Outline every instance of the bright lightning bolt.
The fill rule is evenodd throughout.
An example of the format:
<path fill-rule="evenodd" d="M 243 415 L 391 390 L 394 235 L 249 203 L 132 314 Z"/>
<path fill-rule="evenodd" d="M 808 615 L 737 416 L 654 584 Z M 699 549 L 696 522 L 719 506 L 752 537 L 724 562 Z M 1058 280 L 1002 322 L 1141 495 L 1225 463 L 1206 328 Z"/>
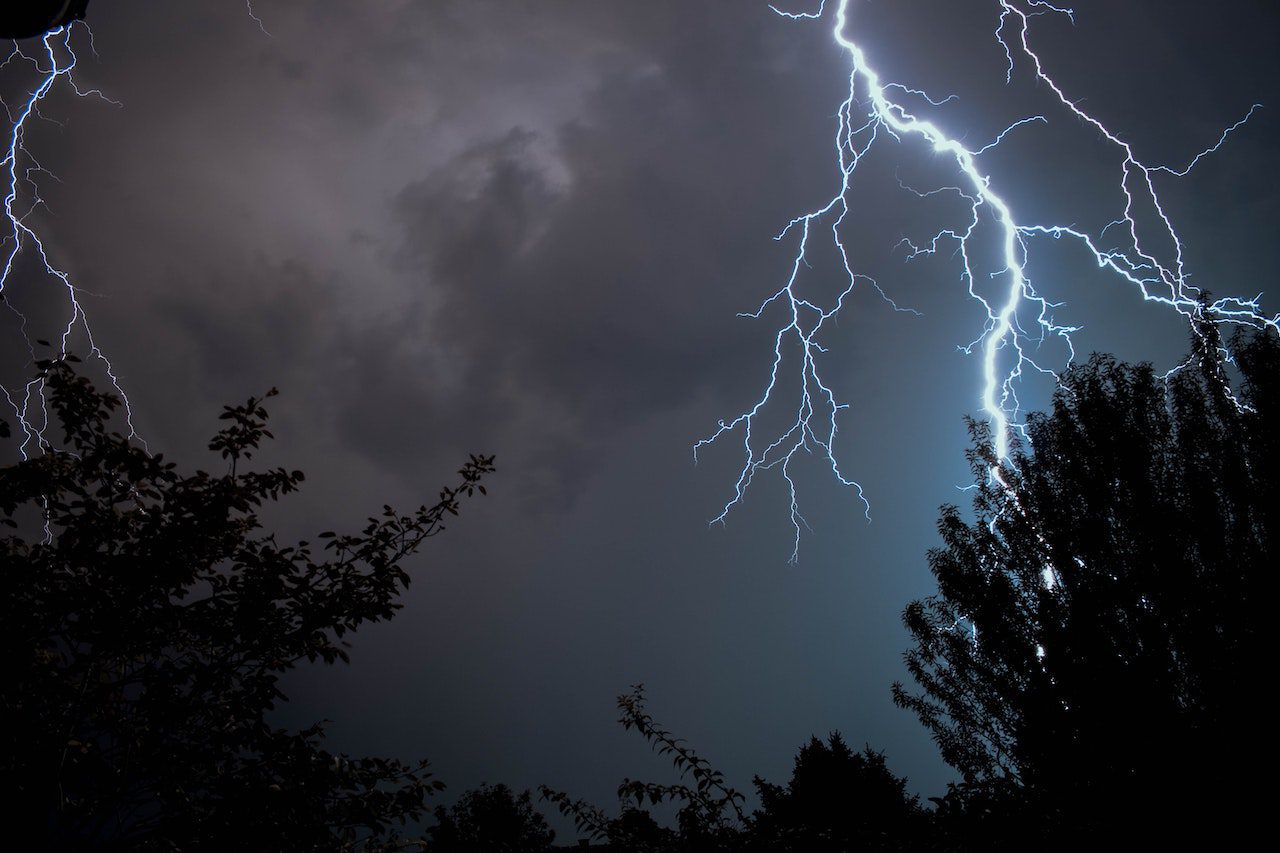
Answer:
<path fill-rule="evenodd" d="M 1209 301 L 1189 282 L 1184 265 L 1184 245 L 1157 191 L 1156 175 L 1184 176 L 1204 157 L 1216 152 L 1258 107 L 1223 132 L 1219 140 L 1181 168 L 1143 163 L 1129 144 L 1068 98 L 1047 72 L 1029 40 L 1030 19 L 1053 13 L 1074 19 L 1072 10 L 1041 0 L 996 0 L 1000 11 L 995 36 L 1008 61 L 1006 82 L 1011 81 L 1019 62 L 1029 62 L 1036 80 L 1081 122 L 1093 127 L 1118 156 L 1123 207 L 1099 234 L 1068 225 L 1024 222 L 981 165 L 981 157 L 1002 143 L 1007 135 L 1028 124 L 1048 122 L 1042 115 L 1015 121 L 988 144 L 973 150 L 916 111 L 948 103 L 902 84 L 883 80 L 848 33 L 849 0 L 837 0 L 832 35 L 851 63 L 848 95 L 840 106 L 834 146 L 839 178 L 836 191 L 824 205 L 793 219 L 776 239 L 799 235 L 787 281 L 747 316 L 758 319 L 780 308 L 783 320 L 774 336 L 772 365 L 767 383 L 755 403 L 694 446 L 695 461 L 699 450 L 732 434 L 741 436 L 744 461 L 731 496 L 712 523 L 724 522 L 761 472 L 777 468 L 787 487 L 795 536 L 791 562 L 797 559 L 803 521 L 791 468 L 800 452 L 819 454 L 840 483 L 855 490 L 869 516 L 869 505 L 860 485 L 841 470 L 834 448 L 839 416 L 850 404 L 839 402 L 818 368 L 826 350 L 820 336 L 858 284 L 866 281 L 896 310 L 901 310 L 874 281 L 855 272 L 845 240 L 855 171 L 875 144 L 915 137 L 954 165 L 957 184 L 916 195 L 950 194 L 962 199 L 968 212 L 964 220 L 942 229 L 921 246 L 906 241 L 912 258 L 937 252 L 945 243 L 956 247 L 968 293 L 987 315 L 982 331 L 963 351 L 981 356 L 981 406 L 992 427 L 998 457 L 1008 460 L 1011 432 L 1020 429 L 1017 389 L 1025 373 L 1058 374 L 1034 361 L 1033 352 L 1050 337 L 1060 339 L 1073 359 L 1072 326 L 1058 324 L 1051 315 L 1058 306 L 1037 293 L 1026 271 L 1033 242 L 1046 238 L 1074 240 L 1096 264 L 1137 288 L 1143 298 L 1182 314 L 1196 331 L 1202 321 L 1280 330 L 1280 316 L 1263 315 L 1258 299 L 1231 297 Z M 825 228 L 842 262 L 843 286 L 834 300 L 823 305 L 802 294 L 798 285 L 801 271 L 808 268 L 814 234 Z M 799 388 L 788 426 L 762 435 L 762 414 L 777 400 L 783 368 L 794 369 Z M 992 225 L 1000 236 L 1000 262 L 995 269 L 975 269 L 974 235 Z M 791 12 L 772 6 L 773 12 L 791 19 L 822 19 L 828 11 L 824 0 L 816 12 Z M 1155 232 L 1138 226 L 1138 207 L 1155 210 Z M 978 288 L 979 275 L 999 284 L 995 295 L 984 295 Z M 1148 245 L 1170 245 L 1172 257 L 1162 261 Z"/>
<path fill-rule="evenodd" d="M 69 274 L 50 259 L 43 240 L 30 221 L 33 213 L 44 204 L 36 178 L 53 176 L 26 147 L 25 140 L 33 120 L 42 119 L 40 104 L 61 85 L 80 97 L 95 96 L 109 101 L 99 90 L 81 90 L 72 75 L 78 61 L 71 42 L 73 31 L 84 24 L 70 24 L 47 32 L 39 41 L 42 47 L 34 56 L 26 53 L 16 42 L 8 58 L 0 65 L 0 70 L 16 63 L 28 63 L 36 72 L 36 84 L 16 111 L 5 104 L 10 124 L 5 140 L 4 159 L 0 163 L 4 184 L 4 222 L 8 228 L 0 243 L 4 263 L 0 275 L 0 299 L 16 317 L 32 361 L 38 358 L 27 317 L 14 305 L 11 292 L 19 264 L 29 257 L 41 276 L 65 293 L 66 318 L 61 327 L 58 345 L 60 354 L 68 354 L 77 333 L 84 335 L 90 357 L 103 365 L 110 382 L 122 401 L 130 438 L 137 438 L 128 398 L 121 387 L 112 364 L 98 347 L 77 290 Z M 0 387 L 25 436 L 19 450 L 24 459 L 51 446 L 44 433 L 49 421 L 44 382 L 37 377 L 17 390 Z"/>
<path fill-rule="evenodd" d="M 80 97 L 95 96 L 119 107 L 99 90 L 81 90 L 72 76 L 78 61 L 72 42 L 73 31 L 80 27 L 87 33 L 92 50 L 92 33 L 84 23 L 69 23 L 46 32 L 39 40 L 43 49 L 28 55 L 16 41 L 10 55 L 0 65 L 0 71 L 14 64 L 31 66 L 37 74 L 33 87 L 16 110 L 3 103 L 10 123 L 4 138 L 4 159 L 0 163 L 4 188 L 4 220 L 9 227 L 0 242 L 4 268 L 0 269 L 0 300 L 17 319 L 31 362 L 39 357 L 28 319 L 14 304 L 10 294 L 20 265 L 27 256 L 33 257 L 39 277 L 51 280 L 65 295 L 66 322 L 61 325 L 58 340 L 59 355 L 68 355 L 78 333 L 87 344 L 89 357 L 102 365 L 113 389 L 122 401 L 129 437 L 144 443 L 134 427 L 132 407 L 113 366 L 98 346 L 79 297 L 80 291 L 66 271 L 51 261 L 42 237 L 31 222 L 32 213 L 45 205 L 37 178 L 55 178 L 26 147 L 26 136 L 33 120 L 47 120 L 40 112 L 40 104 L 61 86 Z M 37 377 L 14 390 L 0 384 L 0 391 L 14 414 L 24 437 L 18 451 L 24 459 L 53 447 L 44 432 L 49 424 L 45 384 Z M 246 13 L 265 35 L 271 36 L 253 9 L 252 0 L 246 0 Z"/>

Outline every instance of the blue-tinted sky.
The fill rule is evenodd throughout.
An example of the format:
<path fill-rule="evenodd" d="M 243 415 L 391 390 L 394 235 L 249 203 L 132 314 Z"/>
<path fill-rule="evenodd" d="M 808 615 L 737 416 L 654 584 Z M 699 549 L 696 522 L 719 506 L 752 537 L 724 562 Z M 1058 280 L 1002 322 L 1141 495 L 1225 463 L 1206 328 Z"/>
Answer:
<path fill-rule="evenodd" d="M 826 202 L 836 179 L 831 143 L 849 69 L 824 23 L 784 21 L 761 0 L 257 2 L 267 36 L 237 3 L 97 0 L 89 8 L 98 57 L 84 49 L 82 80 L 123 105 L 55 96 L 26 141 L 62 181 L 43 184 L 49 210 L 37 218 L 53 256 L 87 292 L 84 302 L 152 447 L 197 464 L 221 404 L 276 386 L 275 447 L 263 460 L 306 470 L 308 489 L 270 519 L 291 536 L 355 525 L 384 504 L 429 502 L 469 451 L 498 455 L 489 494 L 413 561 L 416 580 L 394 622 L 360 632 L 350 667 L 310 670 L 291 680 L 291 721 L 331 720 L 331 740 L 347 752 L 429 757 L 453 794 L 482 781 L 550 785 L 607 805 L 622 776 L 669 779 L 667 766 L 615 723 L 614 695 L 644 681 L 654 714 L 746 788 L 755 773 L 781 782 L 800 743 L 834 729 L 886 752 L 891 767 L 927 796 L 951 779 L 917 721 L 890 703 L 889 684 L 903 677 L 901 607 L 933 589 L 925 560 L 939 503 L 963 501 L 965 414 L 978 411 L 978 361 L 957 351 L 981 331 L 950 252 L 907 264 L 896 242 L 943 228 L 951 208 L 899 190 L 954 181 L 943 161 L 889 145 L 865 163 L 847 236 L 860 268 L 922 317 L 899 314 L 860 289 L 829 339 L 828 378 L 850 404 L 835 452 L 872 501 L 873 522 L 816 461 L 797 466 L 800 498 L 811 526 L 794 567 L 784 488 L 763 478 L 723 528 L 706 526 L 730 494 L 740 461 L 729 443 L 692 462 L 690 446 L 753 401 L 769 371 L 773 325 L 738 317 L 779 286 L 792 249 L 771 239 L 792 216 Z M 1266 291 L 1274 278 L 1280 47 L 1273 4 L 1081 0 L 1074 25 L 1053 15 L 1035 20 L 1034 40 L 1059 83 L 1153 163 L 1187 161 L 1259 101 L 1265 107 L 1215 156 L 1164 190 L 1197 283 L 1222 294 Z M 850 28 L 885 77 L 960 97 L 934 114 L 951 133 L 979 144 L 1022 116 L 1045 114 L 986 161 L 1020 215 L 1088 224 L 1110 220 L 1117 200 L 1115 155 L 1020 70 L 1007 86 L 994 0 L 855 1 Z M 1064 320 L 1084 326 L 1076 345 L 1172 365 L 1182 348 L 1184 328 L 1065 246 L 1048 248 L 1032 272 Z M 818 255 L 811 286 L 833 280 Z"/>

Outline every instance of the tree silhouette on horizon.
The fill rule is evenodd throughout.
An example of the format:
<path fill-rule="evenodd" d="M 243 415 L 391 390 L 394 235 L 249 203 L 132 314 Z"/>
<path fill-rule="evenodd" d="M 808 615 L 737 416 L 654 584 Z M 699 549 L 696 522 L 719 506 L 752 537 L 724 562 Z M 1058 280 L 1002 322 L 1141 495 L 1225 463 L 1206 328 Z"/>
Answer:
<path fill-rule="evenodd" d="M 830 734 L 825 742 L 815 736 L 796 753 L 791 781 L 784 787 L 756 777 L 755 784 L 762 804 L 752 818 L 751 833 L 756 849 L 802 853 L 839 853 L 846 850 L 875 851 L 914 850 L 925 838 L 926 818 L 917 798 L 906 793 L 906 780 L 895 775 L 887 768 L 883 754 L 868 747 L 855 753 L 837 732 Z"/>
<path fill-rule="evenodd" d="M 517 795 L 505 784 L 496 784 L 467 791 L 449 808 L 437 807 L 434 812 L 437 823 L 428 830 L 428 849 L 434 853 L 534 853 L 551 849 L 555 834 L 550 828 L 544 816 L 533 807 L 531 793 L 527 791 Z"/>
<path fill-rule="evenodd" d="M 837 735 L 801 746 L 786 786 L 755 780 L 761 807 L 749 815 L 724 774 L 649 715 L 640 686 L 618 698 L 620 721 L 674 763 L 674 783 L 621 782 L 618 817 L 543 786 L 541 796 L 611 851 L 1075 850 L 1082 844 L 1178 849 L 1209 836 L 1218 848 L 1240 846 L 1269 816 L 1259 772 L 1270 767 L 1268 703 L 1275 535 L 1280 526 L 1280 341 L 1273 335 L 1240 336 L 1228 363 L 1213 327 L 1206 327 L 1185 367 L 1169 377 L 1098 354 L 1064 373 L 1049 411 L 1028 416 L 1028 439 L 1007 463 L 997 460 L 986 427 L 972 422 L 973 513 L 945 506 L 938 525 L 943 544 L 928 553 L 938 592 L 905 608 L 904 620 L 914 642 L 905 659 L 916 688 L 893 685 L 894 700 L 917 715 L 962 779 L 925 810 L 873 749 L 855 752 Z M 0 469 L 0 638 L 10 651 L 10 672 L 0 688 L 4 803 L 51 846 L 66 849 L 432 849 L 546 850 L 553 835 L 529 798 L 499 784 L 468 792 L 452 808 L 439 810 L 428 841 L 410 837 L 438 783 L 423 763 L 345 756 L 324 750 L 321 726 L 293 732 L 270 724 L 282 674 L 303 661 L 345 661 L 345 637 L 366 623 L 392 618 L 409 576 L 402 565 L 493 471 L 492 457 L 472 457 L 437 503 L 403 516 L 388 507 L 356 533 L 285 545 L 260 526 L 259 511 L 300 487 L 300 471 L 247 469 L 268 432 L 264 397 L 225 409 L 210 447 L 224 461 L 223 473 L 186 473 L 110 430 L 118 400 L 93 389 L 69 358 L 39 364 L 61 439 L 45 453 Z M 662 827 L 645 809 L 665 803 L 675 807 L 676 827 Z"/>

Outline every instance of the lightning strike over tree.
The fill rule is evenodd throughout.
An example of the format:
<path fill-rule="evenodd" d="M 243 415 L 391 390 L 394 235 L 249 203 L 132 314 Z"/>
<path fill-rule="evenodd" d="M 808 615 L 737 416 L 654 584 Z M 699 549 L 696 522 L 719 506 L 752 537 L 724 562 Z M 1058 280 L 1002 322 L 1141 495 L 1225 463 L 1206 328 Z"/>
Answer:
<path fill-rule="evenodd" d="M 1071 224 L 1020 219 L 1006 191 L 984 165 L 984 156 L 1026 126 L 1049 123 L 1042 114 L 1016 120 L 987 144 L 972 148 L 947 131 L 935 116 L 953 107 L 954 98 L 936 99 L 918 88 L 884 79 L 869 63 L 850 22 L 852 0 L 823 1 L 816 11 L 798 12 L 769 7 L 789 20 L 830 20 L 832 36 L 850 63 L 848 94 L 838 108 L 834 150 L 837 178 L 834 193 L 820 206 L 791 220 L 775 239 L 796 242 L 787 280 L 745 317 L 759 319 L 779 315 L 768 382 L 752 405 L 694 445 L 694 453 L 731 435 L 740 439 L 743 462 L 731 496 L 711 523 L 724 522 L 760 474 L 777 469 L 788 490 L 790 520 L 796 532 L 790 562 L 796 562 L 804 522 L 791 465 L 803 454 L 818 454 L 841 484 L 855 491 L 869 520 L 870 506 L 861 486 L 841 468 L 835 445 L 841 416 L 851 405 L 839 400 L 820 368 L 827 351 L 823 336 L 859 284 L 872 287 L 894 311 L 903 311 L 874 280 L 858 272 L 848 242 L 857 225 L 853 212 L 855 174 L 872 149 L 909 140 L 922 141 L 953 170 L 955 184 L 913 193 L 923 198 L 943 194 L 962 200 L 963 218 L 945 224 L 926 241 L 903 240 L 909 259 L 936 254 L 944 247 L 955 249 L 968 295 L 986 316 L 981 329 L 961 350 L 980 359 L 980 405 L 990 424 L 998 458 L 1008 461 L 1012 434 L 1021 431 L 1018 389 L 1026 375 L 1057 377 L 1057 371 L 1036 359 L 1043 344 L 1056 338 L 1073 360 L 1072 333 L 1079 330 L 1054 318 L 1062 304 L 1040 295 L 1027 270 L 1037 243 L 1068 240 L 1091 262 L 1136 289 L 1144 300 L 1183 316 L 1194 331 L 1205 321 L 1280 330 L 1280 317 L 1263 314 L 1259 296 L 1210 299 L 1190 282 L 1184 259 L 1184 243 L 1160 195 L 1159 180 L 1186 176 L 1204 157 L 1215 153 L 1253 114 L 1258 104 L 1182 167 L 1145 162 L 1128 142 L 1074 102 L 1048 73 L 1031 40 L 1032 19 L 1049 14 L 1075 19 L 1073 10 L 1041 0 L 994 0 L 994 37 L 1007 62 L 1006 84 L 1022 73 L 1030 74 L 1056 105 L 1096 132 L 1113 155 L 1122 203 L 1109 224 L 1094 233 Z M 839 257 L 841 284 L 833 300 L 814 299 L 801 285 L 818 240 L 829 240 Z M 982 266 L 975 234 L 993 231 L 1000 236 L 997 264 Z M 766 427 L 764 414 L 780 407 L 794 413 L 779 430 Z M 799 391 L 782 400 L 787 382 Z"/>
<path fill-rule="evenodd" d="M 28 52 L 17 40 L 0 70 L 26 65 L 34 72 L 34 85 L 18 105 L 3 104 L 9 120 L 0 172 L 3 176 L 5 232 L 0 240 L 0 300 L 17 324 L 32 362 L 39 357 L 31 321 L 14 303 L 12 292 L 18 276 L 29 271 L 63 296 L 63 317 L 54 344 L 57 355 L 69 354 L 80 337 L 91 359 L 101 363 L 112 386 L 123 401 L 129 438 L 137 438 L 128 398 L 121 387 L 113 367 L 98 346 L 80 298 L 81 292 L 66 270 L 53 261 L 32 216 L 45 205 L 39 181 L 57 179 L 26 146 L 27 134 L 37 121 L 53 121 L 41 113 L 41 106 L 51 94 L 63 88 L 80 97 L 97 97 L 115 105 L 99 89 L 81 90 L 73 75 L 78 61 L 72 38 L 81 29 L 92 39 L 86 25 L 74 22 L 54 28 L 36 39 L 41 48 Z M 51 446 L 44 433 L 48 422 L 44 381 L 37 378 L 15 389 L 0 387 L 24 435 L 18 452 L 25 458 Z"/>

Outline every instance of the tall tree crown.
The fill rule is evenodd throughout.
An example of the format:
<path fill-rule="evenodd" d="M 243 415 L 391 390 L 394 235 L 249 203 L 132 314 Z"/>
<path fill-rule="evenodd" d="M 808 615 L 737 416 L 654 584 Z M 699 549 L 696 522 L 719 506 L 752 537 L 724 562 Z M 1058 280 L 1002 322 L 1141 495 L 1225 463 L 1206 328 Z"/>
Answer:
<path fill-rule="evenodd" d="M 1270 335 L 1237 340 L 1235 366 L 1224 361 L 1217 337 L 1206 329 L 1185 368 L 1165 380 L 1146 365 L 1129 366 L 1099 355 L 1065 373 L 1049 412 L 1029 417 L 1027 442 L 1007 465 L 996 460 L 987 429 L 971 422 L 974 444 L 969 456 L 977 481 L 972 522 L 953 506 L 944 507 L 938 527 L 944 544 L 928 555 L 939 593 L 907 607 L 903 618 L 915 642 L 905 659 L 920 692 L 894 685 L 894 699 L 917 714 L 970 788 L 1015 789 L 1064 821 L 1104 822 L 1122 808 L 1130 825 L 1183 808 L 1229 810 L 1250 797 L 1243 776 L 1262 726 L 1260 703 L 1251 699 L 1270 673 L 1269 615 L 1279 504 L 1276 493 L 1280 344 Z M 1237 391 L 1228 375 L 1238 367 Z"/>

